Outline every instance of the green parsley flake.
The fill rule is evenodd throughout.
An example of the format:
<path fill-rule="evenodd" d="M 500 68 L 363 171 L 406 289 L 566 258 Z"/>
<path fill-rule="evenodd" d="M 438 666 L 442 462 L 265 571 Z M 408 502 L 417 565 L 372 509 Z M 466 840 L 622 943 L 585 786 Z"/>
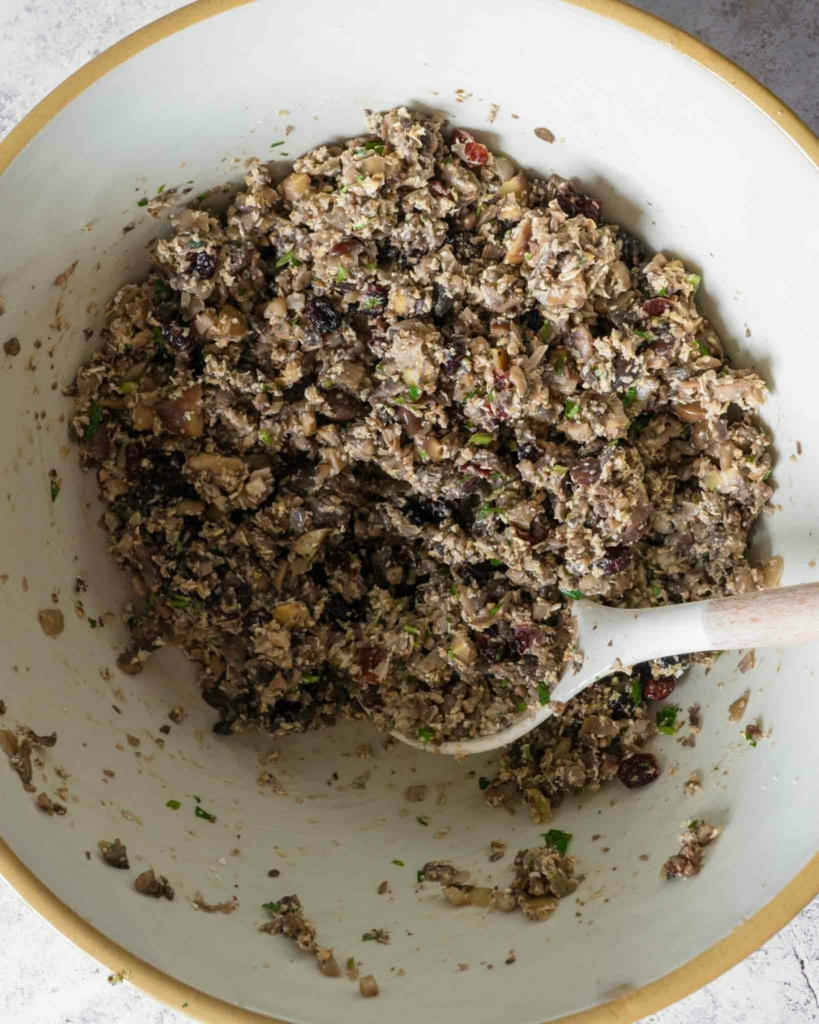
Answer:
<path fill-rule="evenodd" d="M 175 799 L 167 800 L 166 807 L 170 809 L 177 810 L 181 808 L 181 802 Z"/>
<path fill-rule="evenodd" d="M 745 739 L 754 749 L 757 745 L 757 741 L 753 732 L 749 726 L 743 733 Z"/>
<path fill-rule="evenodd" d="M 562 478 L 564 476 L 568 473 L 568 467 L 563 465 L 557 464 L 553 464 L 552 470 L 555 474 L 557 476 Z"/>
<path fill-rule="evenodd" d="M 265 446 L 269 446 L 273 445 L 274 441 L 272 436 L 269 431 L 265 430 L 261 430 L 259 433 L 259 442 Z"/>
<path fill-rule="evenodd" d="M 144 207 L 148 205 L 148 201 L 149 201 L 147 197 L 142 197 L 137 203 L 138 207 Z"/>
<path fill-rule="evenodd" d="M 419 635 L 419 630 L 415 627 L 411 625 L 404 625 L 403 629 L 407 633 L 413 636 Z"/>
<path fill-rule="evenodd" d="M 372 151 L 382 156 L 384 152 L 384 144 L 377 140 L 371 140 L 364 144 L 364 149 L 368 151 Z"/>
<path fill-rule="evenodd" d="M 425 827 L 429 827 L 429 821 L 428 817 L 424 816 L 416 816 L 416 821 L 420 824 Z"/>
<path fill-rule="evenodd" d="M 693 273 L 686 276 L 686 279 L 692 287 L 692 292 L 695 293 L 702 281 L 702 277 L 697 274 Z"/>
<path fill-rule="evenodd" d="M 542 344 L 547 344 L 552 332 L 552 325 L 545 322 L 538 332 L 538 338 Z"/>
<path fill-rule="evenodd" d="M 550 829 L 547 833 L 543 834 L 543 838 L 546 845 L 551 847 L 558 852 L 561 856 L 565 856 L 570 842 L 574 834 L 555 829 Z"/>
<path fill-rule="evenodd" d="M 280 911 L 281 903 L 280 901 L 278 902 L 270 902 L 262 904 L 262 908 L 268 911 L 272 914 Z"/>
<path fill-rule="evenodd" d="M 500 605 L 496 605 L 488 608 L 488 615 L 491 617 L 495 617 L 499 613 L 500 609 Z"/>
<path fill-rule="evenodd" d="M 637 400 L 637 392 L 636 387 L 632 386 L 627 389 L 622 398 L 622 404 L 624 408 L 627 408 L 634 404 Z"/>
<path fill-rule="evenodd" d="M 87 620 L 90 628 L 97 628 L 98 624 L 98 620 L 89 616 Z"/>
<path fill-rule="evenodd" d="M 171 607 L 180 609 L 184 609 L 190 606 L 191 602 L 190 598 L 183 595 L 172 595 L 168 602 Z"/>
<path fill-rule="evenodd" d="M 393 859 L 391 862 L 392 864 L 403 867 L 405 865 L 403 861 L 399 859 Z"/>
<path fill-rule="evenodd" d="M 489 558 L 490 565 L 494 568 L 498 568 L 503 566 L 504 564 L 501 559 L 495 558 Z"/>
<path fill-rule="evenodd" d="M 284 140 L 280 140 L 271 144 L 270 148 L 275 148 L 285 145 Z"/>
<path fill-rule="evenodd" d="M 59 484 L 55 480 L 51 480 L 50 484 L 50 488 L 51 502 L 54 503 L 59 495 L 61 489 Z"/>
<path fill-rule="evenodd" d="M 515 709 L 516 713 L 521 713 L 527 710 L 527 705 L 525 701 L 521 701 L 516 704 Z"/>
<path fill-rule="evenodd" d="M 688 824 L 688 829 L 692 830 L 697 828 L 700 823 L 699 819 L 692 819 Z"/>
<path fill-rule="evenodd" d="M 566 357 L 565 353 L 560 353 L 555 360 L 553 366 L 553 371 L 556 376 L 562 375 L 566 362 Z"/>
<path fill-rule="evenodd" d="M 302 675 L 302 682 L 307 685 L 315 684 L 319 682 L 321 678 L 321 673 L 315 672 L 313 673 L 306 673 Z"/>
<path fill-rule="evenodd" d="M 427 727 L 421 727 L 418 732 L 418 736 L 419 740 L 423 743 L 427 743 L 431 741 L 434 736 L 434 731 Z"/>
<path fill-rule="evenodd" d="M 487 789 L 491 784 L 489 779 L 485 777 L 479 777 L 478 782 L 479 788 L 483 791 Z"/>
<path fill-rule="evenodd" d="M 577 419 L 580 407 L 578 403 L 570 399 L 567 399 L 564 407 L 564 414 L 568 419 L 573 420 Z"/>
<path fill-rule="evenodd" d="M 410 385 L 408 389 L 408 394 L 410 402 L 416 402 L 422 397 L 422 392 L 420 388 L 416 385 Z"/>
<path fill-rule="evenodd" d="M 657 294 L 662 297 L 663 297 L 667 296 L 668 292 L 668 291 L 667 287 L 663 287 L 659 289 Z"/>
<path fill-rule="evenodd" d="M 286 266 L 291 266 L 295 268 L 301 266 L 301 262 L 296 257 L 294 252 L 291 250 L 278 257 L 275 264 L 276 270 Z"/>
<path fill-rule="evenodd" d="M 195 809 L 195 813 L 196 817 L 210 822 L 215 823 L 217 819 L 215 815 L 205 810 L 198 805 Z"/>
<path fill-rule="evenodd" d="M 416 873 L 416 878 L 418 884 L 423 883 L 426 879 L 423 870 L 419 869 Z"/>
<path fill-rule="evenodd" d="M 540 681 L 537 685 L 537 692 L 540 705 L 542 706 L 550 702 L 550 688 L 544 683 Z"/>
<path fill-rule="evenodd" d="M 654 583 L 650 587 L 651 594 L 656 598 L 660 597 L 662 593 L 662 588 L 658 584 Z"/>
<path fill-rule="evenodd" d="M 369 310 L 379 307 L 383 302 L 382 298 L 377 297 L 373 297 L 365 300 L 362 305 L 362 309 Z"/>
<path fill-rule="evenodd" d="M 119 386 L 120 392 L 126 396 L 134 393 L 138 390 L 139 386 L 136 381 L 124 381 Z"/>
<path fill-rule="evenodd" d="M 344 267 L 339 265 L 336 272 L 335 279 L 336 283 L 339 284 L 348 279 L 349 275 L 348 271 Z"/>
<path fill-rule="evenodd" d="M 477 521 L 482 521 L 492 515 L 501 513 L 502 510 L 498 507 L 484 505 L 478 512 L 476 517 Z"/>
<path fill-rule="evenodd" d="M 93 438 L 97 431 L 102 419 L 102 407 L 96 403 L 91 402 L 88 412 L 89 422 L 84 431 L 83 438 L 86 440 Z"/>
<path fill-rule="evenodd" d="M 561 592 L 564 596 L 568 597 L 574 600 L 582 599 L 584 595 L 581 591 L 573 589 L 562 589 Z"/>
<path fill-rule="evenodd" d="M 469 438 L 468 443 L 478 446 L 485 446 L 494 442 L 495 438 L 493 434 L 485 432 L 476 432 Z"/>
<path fill-rule="evenodd" d="M 703 340 L 699 339 L 695 339 L 695 343 L 701 355 L 706 356 L 710 356 L 711 354 L 710 350 Z"/>
<path fill-rule="evenodd" d="M 643 690 L 642 683 L 638 680 L 634 680 L 631 685 L 630 694 L 632 702 L 635 708 L 642 703 L 643 697 Z"/>
<path fill-rule="evenodd" d="M 633 329 L 633 333 L 640 338 L 647 341 L 651 338 L 648 332 L 634 328 Z"/>
<path fill-rule="evenodd" d="M 678 730 L 675 724 L 678 713 L 680 709 L 675 706 L 668 706 L 657 712 L 656 719 L 658 730 L 665 734 L 672 735 Z"/>

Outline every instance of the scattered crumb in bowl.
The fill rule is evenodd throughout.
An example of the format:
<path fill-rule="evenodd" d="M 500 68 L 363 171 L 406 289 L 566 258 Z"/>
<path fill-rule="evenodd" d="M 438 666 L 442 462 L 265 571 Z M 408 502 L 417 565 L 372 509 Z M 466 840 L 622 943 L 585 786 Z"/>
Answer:
<path fill-rule="evenodd" d="M 733 723 L 738 722 L 742 719 L 746 711 L 750 697 L 750 689 L 746 689 L 741 696 L 729 705 L 728 714 L 729 721 Z"/>
<path fill-rule="evenodd" d="M 102 859 L 109 865 L 115 868 L 126 870 L 130 868 L 130 864 L 125 845 L 117 838 L 111 842 L 103 840 L 98 841 L 98 846 Z"/>
<path fill-rule="evenodd" d="M 213 904 L 208 903 L 201 892 L 197 891 L 194 896 L 191 902 L 195 909 L 203 911 L 210 914 L 216 913 L 229 914 L 238 909 L 239 903 L 236 896 L 232 896 L 229 900 Z"/>
<path fill-rule="evenodd" d="M 310 921 L 306 919 L 300 899 L 297 895 L 285 896 L 278 901 L 264 904 L 264 908 L 271 914 L 272 920 L 260 926 L 259 931 L 274 934 L 282 934 L 293 941 L 301 949 L 315 956 L 321 973 L 328 977 L 341 977 L 341 971 L 333 955 L 333 951 L 322 947 L 317 942 L 317 933 Z"/>
<path fill-rule="evenodd" d="M 163 897 L 170 901 L 174 899 L 175 892 L 165 876 L 156 876 L 153 870 L 149 869 L 138 876 L 135 880 L 134 884 L 136 889 L 140 894 L 157 898 Z"/>
<path fill-rule="evenodd" d="M 680 836 L 681 848 L 678 854 L 672 856 L 662 865 L 661 876 L 666 879 L 679 878 L 687 878 L 699 874 L 702 868 L 705 848 L 720 835 L 721 829 L 713 826 L 706 822 L 695 819 L 689 823 L 684 833 Z"/>
<path fill-rule="evenodd" d="M 45 813 L 49 815 L 65 815 L 67 812 L 66 806 L 51 800 L 45 792 L 41 792 L 37 797 L 36 802 L 38 807 Z"/>
<path fill-rule="evenodd" d="M 48 608 L 40 610 L 37 614 L 38 620 L 43 631 L 48 636 L 53 637 L 59 635 L 64 631 L 65 625 L 64 614 L 60 609 Z"/>
<path fill-rule="evenodd" d="M 373 975 L 363 975 L 359 979 L 359 987 L 361 995 L 367 998 L 376 997 L 379 993 L 380 989 Z"/>
<path fill-rule="evenodd" d="M 35 792 L 35 788 L 32 783 L 33 773 L 33 767 L 32 760 L 34 751 L 54 747 L 57 741 L 57 732 L 42 736 L 37 734 L 27 726 L 22 725 L 17 728 L 16 733 L 9 730 L 0 730 L 0 748 L 7 756 L 11 767 L 19 776 L 26 792 Z"/>

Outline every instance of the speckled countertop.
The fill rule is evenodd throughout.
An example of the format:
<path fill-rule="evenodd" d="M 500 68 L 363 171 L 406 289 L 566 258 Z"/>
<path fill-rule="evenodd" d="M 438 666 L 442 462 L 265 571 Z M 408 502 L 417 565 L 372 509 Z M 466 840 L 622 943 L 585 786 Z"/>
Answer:
<path fill-rule="evenodd" d="M 109 971 L 82 952 L 40 918 L 4 882 L 0 881 L 0 947 L 3 951 L 0 973 L 0 1021 L 27 1024 L 170 1024 L 187 1019 L 180 1014 L 164 1008 L 126 983 L 113 986 L 107 982 Z M 0 0 L 0 135 L 1 139 L 34 104 L 86 61 L 128 33 L 184 4 L 172 0 L 19 0 Z M 814 131 L 819 133 L 819 6 L 816 0 L 642 0 L 637 5 L 681 26 L 731 57 L 777 93 Z M 777 936 L 742 963 L 705 988 L 642 1024 L 797 1024 L 819 1021 L 819 898 Z"/>

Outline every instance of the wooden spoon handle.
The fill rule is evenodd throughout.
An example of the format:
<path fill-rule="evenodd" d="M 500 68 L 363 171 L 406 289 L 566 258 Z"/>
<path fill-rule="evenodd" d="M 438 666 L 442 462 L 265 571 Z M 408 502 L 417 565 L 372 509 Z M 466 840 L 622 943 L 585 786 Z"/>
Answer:
<path fill-rule="evenodd" d="M 709 601 L 704 606 L 704 626 L 708 649 L 719 650 L 760 647 L 775 647 L 819 640 L 819 583 L 810 583 Z"/>

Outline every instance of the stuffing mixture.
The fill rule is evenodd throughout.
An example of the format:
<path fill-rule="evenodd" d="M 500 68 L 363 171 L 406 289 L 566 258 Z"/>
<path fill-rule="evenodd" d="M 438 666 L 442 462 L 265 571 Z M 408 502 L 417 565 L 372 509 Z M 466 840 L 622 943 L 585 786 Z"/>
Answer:
<path fill-rule="evenodd" d="M 693 819 L 688 825 L 684 833 L 680 836 L 681 848 L 678 854 L 672 856 L 662 865 L 661 874 L 665 879 L 693 877 L 701 872 L 705 848 L 719 836 L 721 829 L 713 826 L 706 822 Z"/>
<path fill-rule="evenodd" d="M 447 900 L 454 906 L 474 906 L 505 911 L 521 909 L 531 921 L 545 921 L 556 909 L 558 900 L 575 892 L 578 883 L 574 876 L 575 859 L 564 855 L 551 844 L 517 852 L 513 865 L 515 876 L 510 886 L 505 888 L 477 886 L 469 883 L 470 873 L 456 870 L 450 863 L 438 861 L 428 862 L 418 873 L 419 880 L 440 882 Z"/>
<path fill-rule="evenodd" d="M 113 557 L 133 578 L 138 600 L 127 616 L 133 644 L 120 658 L 120 668 L 136 674 L 156 647 L 175 644 L 198 666 L 204 699 L 218 711 L 218 735 L 253 727 L 280 735 L 359 715 L 427 742 L 469 738 L 506 728 L 525 707 L 546 702 L 571 648 L 570 602 L 580 596 L 635 607 L 746 592 L 762 585 L 762 571 L 747 563 L 747 534 L 771 495 L 769 438 L 752 418 L 767 389 L 755 372 L 730 366 L 715 330 L 696 308 L 698 276 L 601 217 L 601 203 L 558 177 L 534 179 L 460 129 L 448 131 L 441 119 L 402 108 L 368 116 L 366 133 L 342 145 L 324 145 L 298 159 L 280 184 L 258 163 L 223 217 L 195 201 L 172 217 L 173 233 L 155 243 L 148 280 L 124 286 L 112 302 L 102 347 L 76 377 L 73 430 L 85 466 L 97 469 Z M 521 792 L 541 822 L 564 789 L 593 788 L 616 774 L 628 785 L 643 785 L 659 774 L 656 758 L 639 750 L 654 728 L 644 702 L 672 689 L 682 664 L 673 661 L 599 683 L 508 753 L 489 800 Z"/>

